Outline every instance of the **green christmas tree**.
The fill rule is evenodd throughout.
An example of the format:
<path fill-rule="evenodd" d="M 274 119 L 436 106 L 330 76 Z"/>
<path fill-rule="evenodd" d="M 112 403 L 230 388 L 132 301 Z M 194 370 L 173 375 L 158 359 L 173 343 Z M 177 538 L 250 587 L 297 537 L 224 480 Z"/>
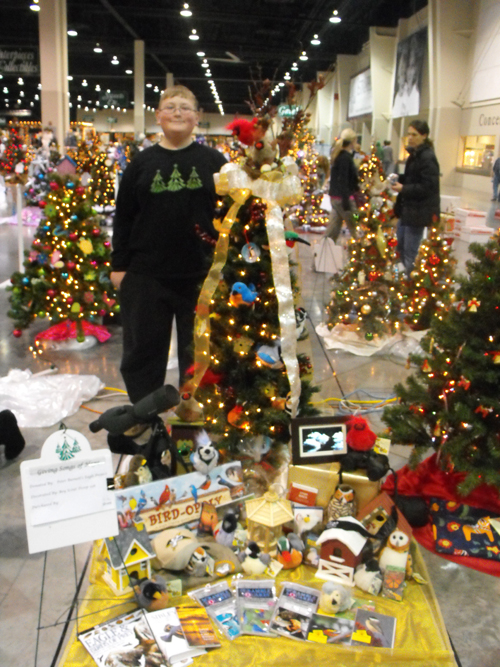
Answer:
<path fill-rule="evenodd" d="M 0 158 L 0 173 L 4 173 L 6 181 L 14 182 L 20 178 L 27 170 L 26 152 L 17 126 L 13 125 L 9 127 L 9 136 L 2 155 Z"/>
<path fill-rule="evenodd" d="M 182 189 L 186 187 L 186 185 L 175 163 L 174 169 L 170 178 L 167 188 L 170 191 L 174 192 Z"/>
<path fill-rule="evenodd" d="M 223 435 L 221 445 L 235 455 L 242 452 L 249 443 L 261 438 L 269 443 L 273 452 L 290 440 L 290 383 L 281 352 L 281 332 L 275 278 L 273 272 L 266 218 L 268 207 L 261 199 L 252 196 L 241 205 L 229 233 L 227 255 L 219 281 L 210 304 L 209 368 L 195 395 L 203 407 L 207 431 Z M 316 410 L 309 404 L 314 389 L 309 382 L 312 368 L 307 355 L 297 355 L 300 387 L 299 416 L 315 414 Z M 292 273 L 293 295 L 298 298 L 298 290 Z"/>
<path fill-rule="evenodd" d="M 193 167 L 187 184 L 187 188 L 192 189 L 197 189 L 202 187 L 202 183 L 200 178 L 197 172 L 195 167 Z"/>
<path fill-rule="evenodd" d="M 98 152 L 94 157 L 93 163 L 90 171 L 91 179 L 89 182 L 90 198 L 95 206 L 104 207 L 113 207 L 115 204 L 115 174 L 112 161 L 105 152 Z"/>
<path fill-rule="evenodd" d="M 159 170 L 158 169 L 156 173 L 150 188 L 151 192 L 155 193 L 159 193 L 167 190 L 167 187 Z"/>
<path fill-rule="evenodd" d="M 95 323 L 101 317 L 119 310 L 109 277 L 110 267 L 110 241 L 92 210 L 87 191 L 75 178 L 52 175 L 49 195 L 41 202 L 45 215 L 37 229 L 30 251 L 25 251 L 24 273 L 16 272 L 11 276 L 10 316 L 15 322 L 14 336 L 19 337 L 35 318 L 48 318 L 53 324 L 67 320 L 76 322 L 79 340 L 84 339 L 82 322 Z"/>
<path fill-rule="evenodd" d="M 388 424 L 392 443 L 412 445 L 411 464 L 417 464 L 431 447 L 439 453 L 439 460 L 444 467 L 464 474 L 464 479 L 457 489 L 466 495 L 483 482 L 500 488 L 500 402 L 498 392 L 500 381 L 500 243 L 498 234 L 485 245 L 471 244 L 469 249 L 475 259 L 467 261 L 467 276 L 460 276 L 454 305 L 433 319 L 431 327 L 421 343 L 426 356 L 414 354 L 410 358 L 418 368 L 404 383 L 396 386 L 399 404 L 385 409 L 383 419 Z"/>
<path fill-rule="evenodd" d="M 433 225 L 429 227 L 427 238 L 422 242 L 410 280 L 403 279 L 402 289 L 404 306 L 406 313 L 404 320 L 411 328 L 422 330 L 429 327 L 433 317 L 449 307 L 454 291 L 454 268 L 456 263 L 451 254 L 451 238 L 445 234 L 442 220 L 436 220 Z"/>
<path fill-rule="evenodd" d="M 367 340 L 372 340 L 374 336 L 393 334 L 400 328 L 401 304 L 402 300 L 397 269 L 396 241 L 392 224 L 392 202 L 385 188 L 381 163 L 373 153 L 363 161 L 360 167 L 360 182 L 365 201 L 356 215 L 358 220 L 358 234 L 356 238 L 351 239 L 348 247 L 349 259 L 345 269 L 332 278 L 332 297 L 327 309 L 327 325 L 331 329 L 338 325 L 349 325 Z"/>

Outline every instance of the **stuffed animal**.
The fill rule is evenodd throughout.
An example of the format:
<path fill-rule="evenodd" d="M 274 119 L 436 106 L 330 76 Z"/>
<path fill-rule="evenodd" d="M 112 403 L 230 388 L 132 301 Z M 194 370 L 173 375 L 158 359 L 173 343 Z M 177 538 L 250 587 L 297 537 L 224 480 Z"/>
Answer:
<path fill-rule="evenodd" d="M 320 610 L 329 613 L 336 613 L 344 611 L 350 608 L 352 604 L 352 599 L 346 588 L 342 584 L 331 582 L 325 582 L 322 587 L 319 603 Z"/>
<path fill-rule="evenodd" d="M 219 452 L 211 441 L 205 430 L 201 430 L 196 436 L 196 443 L 195 450 L 190 457 L 191 462 L 195 470 L 206 475 L 217 466 L 219 459 Z"/>
<path fill-rule="evenodd" d="M 284 536 L 279 537 L 277 541 L 277 552 L 276 559 L 283 567 L 283 569 L 293 569 L 299 566 L 302 562 L 303 558 L 304 544 L 300 538 L 295 533 L 289 533 L 286 537 Z"/>
<path fill-rule="evenodd" d="M 149 611 L 154 611 L 168 607 L 168 594 L 165 580 L 160 575 L 154 575 L 151 579 L 143 578 L 139 580 L 131 580 L 138 604 Z"/>
<path fill-rule="evenodd" d="M 241 526 L 238 522 L 238 514 L 233 510 L 228 510 L 224 515 L 222 522 L 218 523 L 215 528 L 214 531 L 215 540 L 220 544 L 225 546 L 232 547 L 238 525 L 241 530 Z"/>
<path fill-rule="evenodd" d="M 346 440 L 348 447 L 348 452 L 342 459 L 342 469 L 346 471 L 351 471 L 360 468 L 366 469 L 367 474 L 369 481 L 377 481 L 383 477 L 387 472 L 389 468 L 389 461 L 387 456 L 376 453 L 373 449 L 377 436 L 370 428 L 367 421 L 362 416 L 355 416 L 347 421 L 347 426 L 348 430 Z"/>
<path fill-rule="evenodd" d="M 207 553 L 203 547 L 199 546 L 193 552 L 191 556 L 185 569 L 187 573 L 196 577 L 201 577 L 205 576 L 208 572 L 209 566 L 209 557 Z"/>
<path fill-rule="evenodd" d="M 337 487 L 328 504 L 326 512 L 327 521 L 331 521 L 346 516 L 356 516 L 356 510 L 357 506 L 354 488 L 346 484 L 339 484 Z"/>
<path fill-rule="evenodd" d="M 382 587 L 383 579 L 379 564 L 376 559 L 371 559 L 365 563 L 361 563 L 356 569 L 354 575 L 354 582 L 357 587 L 366 592 L 372 595 L 378 595 Z"/>
<path fill-rule="evenodd" d="M 256 575 L 263 574 L 271 561 L 271 555 L 262 552 L 256 542 L 250 541 L 245 549 L 237 555 L 240 561 L 243 572 L 248 575 Z"/>
<path fill-rule="evenodd" d="M 389 537 L 387 544 L 380 553 L 379 564 L 381 571 L 384 572 L 388 565 L 404 569 L 407 577 L 411 577 L 411 562 L 409 550 L 410 548 L 410 539 L 407 534 L 399 530 L 394 530 Z"/>

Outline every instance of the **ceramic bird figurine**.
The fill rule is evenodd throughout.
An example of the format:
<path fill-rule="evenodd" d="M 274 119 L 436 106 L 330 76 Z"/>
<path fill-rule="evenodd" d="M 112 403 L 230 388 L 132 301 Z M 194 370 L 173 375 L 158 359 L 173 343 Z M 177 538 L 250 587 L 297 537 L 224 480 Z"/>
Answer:
<path fill-rule="evenodd" d="M 297 242 L 305 244 L 309 246 L 312 245 L 308 241 L 300 237 L 297 232 L 286 230 L 285 233 L 285 241 L 288 248 L 293 248 Z"/>
<path fill-rule="evenodd" d="M 238 557 L 241 563 L 242 569 L 245 574 L 252 575 L 256 575 L 263 574 L 271 561 L 270 555 L 262 552 L 256 542 L 251 541 L 243 551 L 238 554 Z"/>
<path fill-rule="evenodd" d="M 352 516 L 356 516 L 356 505 L 355 492 L 351 486 L 344 484 L 339 484 L 336 489 L 328 504 L 326 513 L 327 521 L 335 520 L 341 517 Z"/>
<path fill-rule="evenodd" d="M 297 567 L 302 563 L 303 557 L 304 545 L 298 536 L 293 533 L 289 533 L 286 537 L 282 535 L 277 541 L 277 552 L 276 559 L 283 567 L 283 569 L 292 569 Z"/>
<path fill-rule="evenodd" d="M 230 304 L 237 307 L 242 305 L 247 306 L 251 306 L 254 302 L 257 296 L 257 292 L 253 283 L 248 286 L 241 282 L 235 282 L 232 287 L 230 297 Z"/>

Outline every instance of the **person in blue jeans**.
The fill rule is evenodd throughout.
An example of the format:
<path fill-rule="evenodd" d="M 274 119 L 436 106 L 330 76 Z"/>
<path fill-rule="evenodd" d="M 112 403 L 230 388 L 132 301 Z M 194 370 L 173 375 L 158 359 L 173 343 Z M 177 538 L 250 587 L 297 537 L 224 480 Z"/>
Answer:
<path fill-rule="evenodd" d="M 395 214 L 399 219 L 397 227 L 397 249 L 406 273 L 409 277 L 413 269 L 425 228 L 431 225 L 433 221 L 439 219 L 440 211 L 440 188 L 439 184 L 440 168 L 433 149 L 433 145 L 429 137 L 430 130 L 426 121 L 416 120 L 409 124 L 407 136 L 407 144 L 406 149 L 409 154 L 404 175 L 398 177 L 400 181 L 392 186 L 398 194 L 394 209 Z"/>
<path fill-rule="evenodd" d="M 498 195 L 498 191 L 500 183 L 500 156 L 495 161 L 492 168 L 492 172 L 493 194 L 492 201 L 499 201 Z"/>

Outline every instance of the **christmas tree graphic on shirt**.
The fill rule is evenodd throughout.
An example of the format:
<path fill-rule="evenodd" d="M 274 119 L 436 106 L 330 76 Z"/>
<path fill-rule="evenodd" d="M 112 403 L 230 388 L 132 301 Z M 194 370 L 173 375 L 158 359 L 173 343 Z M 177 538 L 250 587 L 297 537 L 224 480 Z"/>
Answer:
<path fill-rule="evenodd" d="M 204 187 L 194 165 L 192 168 L 187 184 L 182 177 L 177 164 L 174 164 L 173 170 L 167 185 L 164 180 L 164 179 L 159 170 L 158 169 L 149 190 L 153 193 L 160 193 L 166 190 L 172 192 L 176 192 L 183 189 L 198 189 Z"/>

